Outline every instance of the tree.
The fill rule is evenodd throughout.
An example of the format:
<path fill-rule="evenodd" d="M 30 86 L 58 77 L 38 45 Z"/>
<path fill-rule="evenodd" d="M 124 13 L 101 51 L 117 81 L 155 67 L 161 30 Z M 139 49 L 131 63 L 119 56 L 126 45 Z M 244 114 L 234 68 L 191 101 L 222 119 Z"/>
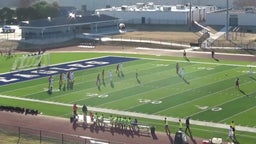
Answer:
<path fill-rule="evenodd" d="M 17 8 L 16 12 L 17 14 L 17 18 L 22 21 L 24 20 L 28 20 L 43 19 L 49 17 L 55 17 L 59 15 L 59 7 L 56 3 L 50 4 L 46 2 L 42 1 L 43 2 L 36 3 L 33 5 L 29 7 L 25 8 Z"/>
<path fill-rule="evenodd" d="M 58 6 L 59 5 L 48 4 L 48 3 L 44 1 L 42 2 L 37 3 L 32 6 L 38 13 L 36 14 L 38 14 L 37 17 L 37 18 L 41 19 L 39 18 L 55 17 L 59 15 Z"/>
<path fill-rule="evenodd" d="M 0 20 L 4 21 L 5 22 L 12 19 L 15 13 L 15 11 L 10 9 L 10 8 L 5 7 L 1 9 L 0 10 Z"/>
<path fill-rule="evenodd" d="M 36 3 L 36 0 L 19 0 L 18 7 L 21 8 L 27 8 L 31 6 L 35 1 Z"/>

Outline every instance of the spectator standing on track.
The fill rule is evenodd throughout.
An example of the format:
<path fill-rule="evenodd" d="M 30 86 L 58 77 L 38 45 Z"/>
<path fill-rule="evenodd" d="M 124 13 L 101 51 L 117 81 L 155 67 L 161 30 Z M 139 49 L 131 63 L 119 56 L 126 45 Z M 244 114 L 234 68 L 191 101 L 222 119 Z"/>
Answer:
<path fill-rule="evenodd" d="M 192 136 L 192 134 L 190 128 L 190 118 L 189 116 L 186 120 L 186 126 L 185 133 L 189 135 L 191 138 Z"/>
<path fill-rule="evenodd" d="M 211 56 L 214 60 L 215 57 L 215 53 L 214 50 L 211 50 Z"/>
<path fill-rule="evenodd" d="M 87 117 L 86 119 L 87 114 L 87 110 L 88 112 L 87 107 L 85 104 L 84 104 L 82 108 L 84 120 L 87 124 Z"/>
<path fill-rule="evenodd" d="M 165 129 L 167 135 L 170 135 L 171 131 L 170 133 L 170 129 L 168 123 L 166 116 L 164 119 Z"/>
<path fill-rule="evenodd" d="M 239 78 L 237 78 L 235 82 L 235 88 L 239 90 L 240 89 L 239 84 Z"/>
<path fill-rule="evenodd" d="M 229 139 L 233 142 L 234 142 L 233 131 L 233 130 L 232 126 L 230 126 L 228 134 L 228 136 L 227 140 L 229 140 Z"/>
<path fill-rule="evenodd" d="M 235 132 L 236 134 L 235 122 L 233 121 L 231 121 L 230 126 L 232 128 L 233 132 L 233 140 L 236 144 L 237 142 L 236 136 Z"/>
<path fill-rule="evenodd" d="M 179 128 L 179 130 L 182 131 L 183 127 L 183 125 L 181 119 L 179 119 L 179 124 L 178 122 Z"/>
<path fill-rule="evenodd" d="M 183 54 L 183 58 L 186 58 L 186 51 L 184 49 Z"/>
<path fill-rule="evenodd" d="M 75 118 L 78 114 L 77 113 L 78 108 L 76 102 L 73 106 L 73 115 Z"/>

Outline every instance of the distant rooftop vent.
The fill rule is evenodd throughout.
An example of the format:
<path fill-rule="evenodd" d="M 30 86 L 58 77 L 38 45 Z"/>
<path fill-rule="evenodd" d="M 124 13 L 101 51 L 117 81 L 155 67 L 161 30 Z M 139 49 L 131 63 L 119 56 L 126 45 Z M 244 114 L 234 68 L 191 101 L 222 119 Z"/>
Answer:
<path fill-rule="evenodd" d="M 244 9 L 246 13 L 256 13 L 256 8 L 252 6 L 250 7 L 245 7 Z"/>
<path fill-rule="evenodd" d="M 126 5 L 122 5 L 121 8 L 122 11 L 126 11 L 128 6 Z"/>
<path fill-rule="evenodd" d="M 136 3 L 136 8 L 139 9 L 144 7 L 144 3 Z"/>
<path fill-rule="evenodd" d="M 172 7 L 171 9 L 171 6 L 163 6 L 162 9 L 162 11 L 171 11 Z"/>
<path fill-rule="evenodd" d="M 179 10 L 185 9 L 185 6 L 183 5 L 176 5 L 176 9 L 181 9 Z"/>

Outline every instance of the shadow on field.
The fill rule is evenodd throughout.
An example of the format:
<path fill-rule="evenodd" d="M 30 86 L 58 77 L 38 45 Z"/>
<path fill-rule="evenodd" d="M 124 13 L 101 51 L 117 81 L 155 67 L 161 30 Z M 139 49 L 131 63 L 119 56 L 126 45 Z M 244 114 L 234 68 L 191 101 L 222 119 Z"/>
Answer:
<path fill-rule="evenodd" d="M 174 141 L 172 137 L 170 136 L 172 135 L 168 135 L 168 136 L 170 143 L 170 144 L 174 144 Z"/>
<path fill-rule="evenodd" d="M 251 76 L 250 77 L 251 79 L 255 81 L 256 81 L 256 78 L 255 78 Z"/>
<path fill-rule="evenodd" d="M 190 84 L 189 80 L 188 82 L 184 77 L 183 80 L 186 84 Z"/>
<path fill-rule="evenodd" d="M 250 96 L 243 91 L 244 90 L 239 89 L 240 93 L 241 93 L 246 96 L 248 97 Z"/>

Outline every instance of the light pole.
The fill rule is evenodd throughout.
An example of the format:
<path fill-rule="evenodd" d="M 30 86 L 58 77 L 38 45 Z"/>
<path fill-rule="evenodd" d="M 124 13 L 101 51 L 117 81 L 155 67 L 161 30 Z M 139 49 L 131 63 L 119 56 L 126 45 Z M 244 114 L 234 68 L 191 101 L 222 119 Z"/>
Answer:
<path fill-rule="evenodd" d="M 226 0 L 227 4 L 226 3 L 227 7 L 226 12 L 227 10 L 226 15 L 226 40 L 229 40 L 229 0 Z"/>

